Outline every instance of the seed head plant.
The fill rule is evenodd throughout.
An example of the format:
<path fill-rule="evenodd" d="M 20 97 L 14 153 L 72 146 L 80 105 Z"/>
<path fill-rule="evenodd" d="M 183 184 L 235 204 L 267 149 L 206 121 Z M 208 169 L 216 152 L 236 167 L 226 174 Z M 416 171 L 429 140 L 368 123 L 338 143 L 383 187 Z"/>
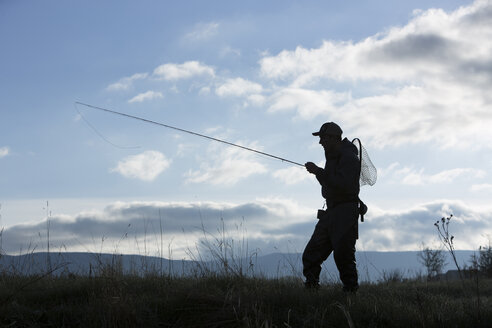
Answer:
<path fill-rule="evenodd" d="M 449 225 L 454 214 L 450 214 L 450 216 L 446 217 L 442 217 L 441 220 L 436 221 L 434 225 L 437 229 L 439 238 L 442 243 L 445 247 L 450 253 L 457 269 L 461 281 L 464 283 L 462 272 L 457 260 L 455 252 L 454 241 L 454 236 L 450 234 L 449 229 Z"/>

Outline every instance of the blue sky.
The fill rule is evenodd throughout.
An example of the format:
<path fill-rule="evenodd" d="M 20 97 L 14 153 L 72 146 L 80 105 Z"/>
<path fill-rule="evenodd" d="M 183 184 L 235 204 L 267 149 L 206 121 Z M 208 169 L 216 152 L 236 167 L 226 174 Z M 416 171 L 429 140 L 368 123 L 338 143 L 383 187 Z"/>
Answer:
<path fill-rule="evenodd" d="M 141 252 L 139 246 L 162 235 L 177 257 L 186 257 L 187 250 L 204 240 L 203 229 L 214 234 L 224 221 L 232 239 L 246 235 L 252 248 L 267 253 L 271 251 L 302 251 L 314 227 L 316 210 L 323 204 L 318 184 L 305 170 L 282 162 L 170 130 L 111 115 L 75 105 L 79 101 L 135 115 L 237 143 L 302 163 L 310 160 L 323 165 L 323 152 L 311 133 L 327 120 L 339 123 L 348 138 L 360 137 L 380 173 L 376 186 L 362 188 L 361 196 L 370 207 L 358 244 L 359 250 L 417 250 L 422 242 L 438 246 L 433 223 L 442 216 L 453 213 L 457 247 L 471 250 L 485 244 L 492 233 L 490 197 L 492 190 L 490 143 L 492 62 L 492 3 L 488 1 L 387 1 L 256 1 L 242 2 L 84 1 L 1 1 L 0 6 L 0 210 L 4 251 L 14 253 L 32 246 L 41 251 L 46 243 L 46 218 L 49 214 L 52 247 L 70 250 L 103 250 L 130 253 Z M 93 131 L 86 121 L 104 137 Z"/>

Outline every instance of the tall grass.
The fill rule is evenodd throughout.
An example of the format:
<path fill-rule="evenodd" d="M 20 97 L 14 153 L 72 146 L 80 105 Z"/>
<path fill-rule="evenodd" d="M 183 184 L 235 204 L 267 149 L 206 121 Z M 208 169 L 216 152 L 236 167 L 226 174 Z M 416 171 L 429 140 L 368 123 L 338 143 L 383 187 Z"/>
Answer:
<path fill-rule="evenodd" d="M 324 285 L 316 292 L 305 290 L 298 280 L 253 278 L 230 276 L 176 277 L 139 277 L 128 275 L 107 275 L 94 277 L 60 277 L 46 276 L 25 286 L 29 278 L 18 276 L 0 276 L 0 324 L 6 326 L 130 327 L 356 327 L 488 327 L 492 319 L 492 280 L 479 281 L 482 294 L 481 317 L 477 317 L 476 304 L 472 299 L 463 297 L 460 282 L 450 283 L 413 281 L 379 284 L 364 284 L 356 295 L 345 295 L 338 286 L 333 284 Z"/>
<path fill-rule="evenodd" d="M 221 218 L 221 225 L 216 234 L 206 230 L 203 224 L 201 228 L 203 236 L 202 240 L 192 249 L 188 247 L 187 254 L 194 263 L 196 268 L 195 273 L 199 276 L 209 276 L 214 275 L 240 277 L 249 276 L 253 276 L 257 274 L 256 269 L 258 250 L 254 250 L 250 251 L 248 242 L 246 236 L 246 232 L 244 224 L 244 220 L 239 224 L 235 225 L 235 231 L 229 231 L 226 227 L 223 218 Z M 239 241 L 234 237 L 239 235 Z"/>

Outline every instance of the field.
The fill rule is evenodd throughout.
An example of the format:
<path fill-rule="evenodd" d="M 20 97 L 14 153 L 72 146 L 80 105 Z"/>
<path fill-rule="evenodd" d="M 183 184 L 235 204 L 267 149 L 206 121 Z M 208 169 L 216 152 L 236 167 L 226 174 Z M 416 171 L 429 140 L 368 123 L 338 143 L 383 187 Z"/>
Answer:
<path fill-rule="evenodd" d="M 70 275 L 55 277 L 48 275 L 27 277 L 7 275 L 0 276 L 0 325 L 4 327 L 492 327 L 492 280 L 483 278 L 449 282 L 428 282 L 417 279 L 400 281 L 387 280 L 376 284 L 363 284 L 357 294 L 345 294 L 337 284 L 326 284 L 316 291 L 305 290 L 299 277 L 270 279 L 229 275 L 217 275 L 209 274 L 192 277 L 171 277 L 156 275 L 141 277 L 120 274 L 115 271 L 107 271 L 95 277 L 85 277 Z"/>

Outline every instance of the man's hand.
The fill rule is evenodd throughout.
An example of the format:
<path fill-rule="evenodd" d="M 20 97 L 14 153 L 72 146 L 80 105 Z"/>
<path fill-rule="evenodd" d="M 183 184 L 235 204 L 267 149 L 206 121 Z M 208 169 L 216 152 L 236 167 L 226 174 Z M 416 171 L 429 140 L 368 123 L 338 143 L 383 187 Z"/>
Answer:
<path fill-rule="evenodd" d="M 308 162 L 304 164 L 308 172 L 312 174 L 316 174 L 321 168 L 317 166 L 317 165 L 312 162 Z"/>

